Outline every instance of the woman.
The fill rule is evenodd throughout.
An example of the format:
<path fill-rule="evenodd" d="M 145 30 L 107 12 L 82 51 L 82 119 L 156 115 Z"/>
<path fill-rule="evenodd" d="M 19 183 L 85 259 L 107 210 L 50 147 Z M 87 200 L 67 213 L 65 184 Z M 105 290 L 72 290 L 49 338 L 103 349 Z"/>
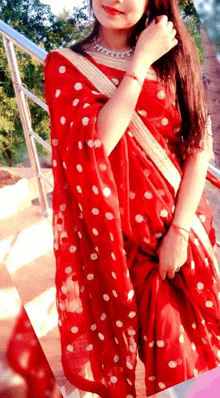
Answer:
<path fill-rule="evenodd" d="M 220 321 L 219 302 L 220 282 L 217 270 L 215 247 L 215 234 L 211 212 L 203 191 L 210 151 L 208 113 L 195 48 L 181 20 L 175 0 L 150 1 L 146 0 L 93 0 L 92 5 L 95 18 L 94 30 L 87 40 L 69 48 L 54 51 L 47 56 L 44 64 L 46 101 L 49 107 L 51 125 L 52 165 L 54 178 L 53 211 L 54 249 L 57 269 L 56 273 L 57 303 L 62 350 L 62 362 L 65 374 L 69 381 L 80 389 L 96 393 L 101 397 L 136 397 L 135 384 L 135 368 L 138 354 L 145 367 L 146 396 L 149 396 L 220 365 Z"/>

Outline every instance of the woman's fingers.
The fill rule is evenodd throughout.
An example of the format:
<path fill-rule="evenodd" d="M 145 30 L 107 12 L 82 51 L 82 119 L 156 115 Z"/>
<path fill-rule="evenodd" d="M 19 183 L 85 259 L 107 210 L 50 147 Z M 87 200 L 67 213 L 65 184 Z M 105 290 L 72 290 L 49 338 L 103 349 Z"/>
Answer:
<path fill-rule="evenodd" d="M 167 276 L 169 279 L 173 279 L 175 276 L 176 272 L 180 270 L 181 268 L 181 266 L 177 267 L 179 266 L 172 267 L 167 265 L 168 266 L 161 266 L 159 263 L 159 272 L 162 279 L 163 280 L 165 280 Z"/>
<path fill-rule="evenodd" d="M 167 273 L 166 269 L 162 268 L 160 268 L 159 271 L 160 275 L 162 280 L 165 280 L 166 279 L 166 275 Z"/>
<path fill-rule="evenodd" d="M 173 46 L 171 48 L 175 47 L 178 43 L 178 41 L 175 37 L 171 42 L 171 46 Z"/>
<path fill-rule="evenodd" d="M 168 21 L 168 19 L 167 15 L 162 15 L 158 16 L 155 18 L 157 22 L 164 26 L 166 26 Z"/>
<path fill-rule="evenodd" d="M 177 32 L 175 28 L 173 28 L 171 32 L 171 37 L 174 38 Z"/>
<path fill-rule="evenodd" d="M 170 270 L 169 270 L 167 274 L 169 279 L 173 279 L 175 276 L 175 269 L 173 270 L 174 269 Z"/>
<path fill-rule="evenodd" d="M 171 34 L 173 27 L 173 22 L 172 21 L 168 21 L 167 24 L 167 29 Z"/>

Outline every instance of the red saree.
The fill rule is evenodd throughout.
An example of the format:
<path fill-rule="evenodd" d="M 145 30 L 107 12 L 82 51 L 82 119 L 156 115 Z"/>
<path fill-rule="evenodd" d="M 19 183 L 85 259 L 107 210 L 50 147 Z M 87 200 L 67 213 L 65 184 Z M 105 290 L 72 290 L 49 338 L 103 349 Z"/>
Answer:
<path fill-rule="evenodd" d="M 178 147 L 181 140 L 181 119 L 174 103 L 175 97 L 173 92 L 160 81 L 146 79 L 136 107 L 137 116 L 108 158 L 96 129 L 96 120 L 98 113 L 110 96 L 96 90 L 100 82 L 91 66 L 97 66 L 117 87 L 124 74 L 125 67 L 107 66 L 92 59 L 85 70 L 86 77 L 67 59 L 58 50 L 47 55 L 44 65 L 46 102 L 49 106 L 52 150 L 52 166 L 54 178 L 53 208 L 54 251 L 56 259 L 56 282 L 63 369 L 68 380 L 80 389 L 97 393 L 101 398 L 136 398 L 135 383 L 135 369 L 138 353 L 145 366 L 146 395 L 149 396 L 215 367 L 220 364 L 220 312 L 219 303 L 220 281 L 216 269 L 216 258 L 213 252 L 215 237 L 212 215 L 204 193 L 197 210 L 197 232 L 191 230 L 188 251 L 188 260 L 173 280 L 161 281 L 158 271 L 158 259 L 156 251 L 172 220 L 175 207 L 175 198 L 181 176 L 182 163 Z M 141 133 L 138 141 L 133 133 L 136 128 Z"/>

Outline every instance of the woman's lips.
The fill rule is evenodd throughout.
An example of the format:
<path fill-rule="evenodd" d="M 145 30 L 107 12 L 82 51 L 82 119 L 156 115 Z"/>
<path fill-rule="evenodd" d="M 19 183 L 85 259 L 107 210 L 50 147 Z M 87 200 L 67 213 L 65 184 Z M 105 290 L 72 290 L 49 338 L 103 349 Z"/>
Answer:
<path fill-rule="evenodd" d="M 104 10 L 109 14 L 114 15 L 123 14 L 122 12 L 110 7 L 103 6 Z"/>

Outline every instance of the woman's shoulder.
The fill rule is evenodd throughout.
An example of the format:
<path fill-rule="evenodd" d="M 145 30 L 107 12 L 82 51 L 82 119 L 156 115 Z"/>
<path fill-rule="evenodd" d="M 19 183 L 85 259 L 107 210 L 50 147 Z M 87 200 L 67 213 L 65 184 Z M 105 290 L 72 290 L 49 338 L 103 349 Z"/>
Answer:
<path fill-rule="evenodd" d="M 59 48 L 55 48 L 55 49 L 48 53 L 47 54 L 44 60 L 43 64 L 43 68 L 44 68 L 48 67 L 51 63 L 55 63 L 58 62 L 64 58 L 66 58 L 63 55 L 68 48 L 69 47 L 63 47 L 65 48 L 60 47 Z"/>
<path fill-rule="evenodd" d="M 59 49 L 57 49 L 59 48 L 55 49 L 50 52 L 48 52 L 44 60 L 43 64 L 43 68 L 46 68 L 52 60 L 53 60 L 57 57 L 59 53 L 58 52 Z"/>
<path fill-rule="evenodd" d="M 44 60 L 43 64 L 43 68 L 45 77 L 53 76 L 53 78 L 67 78 L 67 76 L 73 78 L 79 77 L 81 71 L 77 67 L 80 63 L 80 55 L 75 52 L 69 47 L 61 47 L 55 49 L 47 54 Z M 76 64 L 76 57 L 78 62 Z"/>

